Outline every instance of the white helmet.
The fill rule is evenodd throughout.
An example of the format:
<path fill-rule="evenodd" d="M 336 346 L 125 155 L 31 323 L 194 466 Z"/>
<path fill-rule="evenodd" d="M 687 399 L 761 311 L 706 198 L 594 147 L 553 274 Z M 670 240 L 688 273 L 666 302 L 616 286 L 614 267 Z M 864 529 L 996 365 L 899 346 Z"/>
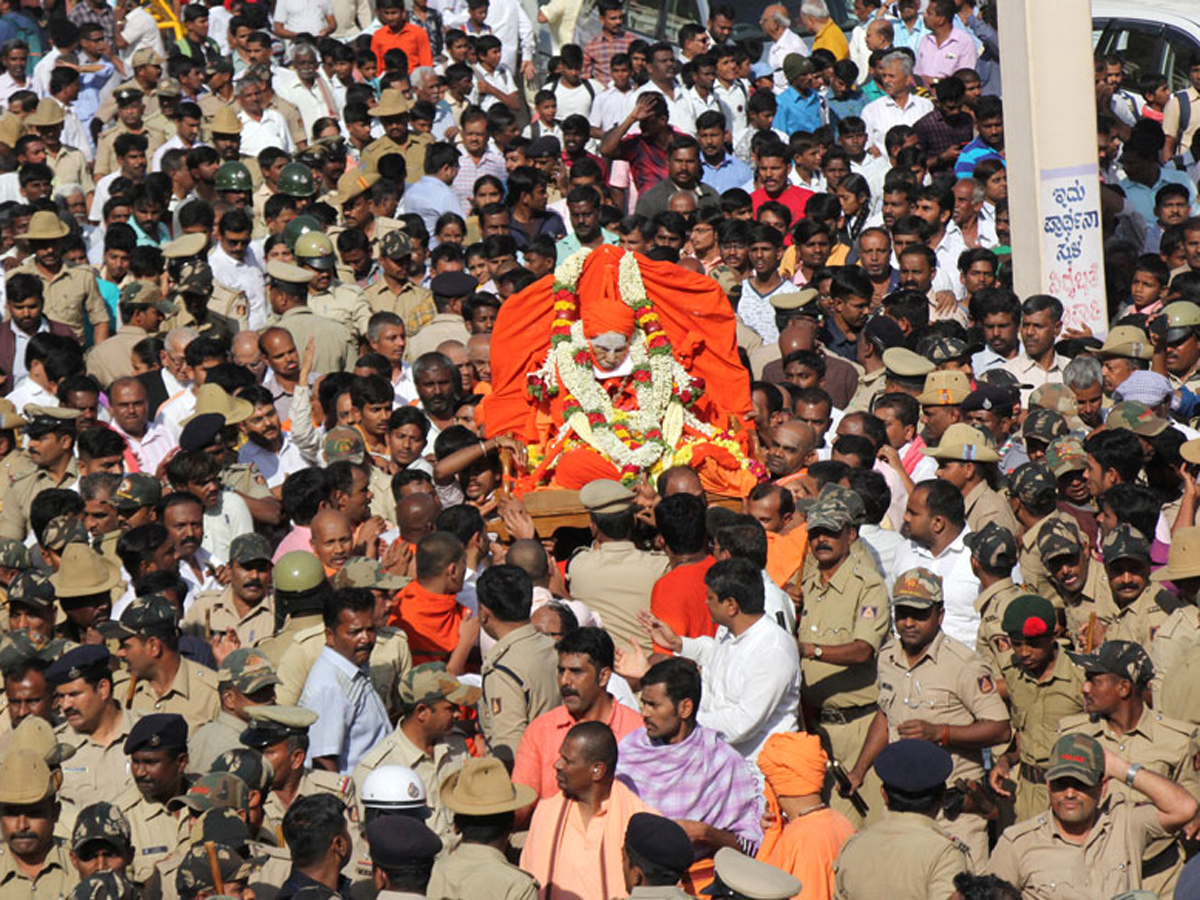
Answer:
<path fill-rule="evenodd" d="M 425 785 L 419 776 L 410 768 L 397 765 L 387 765 L 374 769 L 363 782 L 361 801 L 365 808 L 390 811 L 403 810 L 419 810 L 426 807 L 427 794 Z"/>

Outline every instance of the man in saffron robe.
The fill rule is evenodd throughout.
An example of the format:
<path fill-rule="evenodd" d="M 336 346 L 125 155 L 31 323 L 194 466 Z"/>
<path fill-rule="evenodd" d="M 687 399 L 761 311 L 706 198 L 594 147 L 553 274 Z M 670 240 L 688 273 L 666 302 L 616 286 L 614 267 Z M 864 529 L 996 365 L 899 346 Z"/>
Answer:
<path fill-rule="evenodd" d="M 432 532 L 418 541 L 416 557 L 417 577 L 399 592 L 387 624 L 402 628 L 407 635 L 415 666 L 428 662 L 444 662 L 450 674 L 457 676 L 467 671 L 472 651 L 478 642 L 479 623 L 468 609 L 457 602 L 457 594 L 462 589 L 465 572 L 465 551 L 461 542 L 452 534 L 445 532 Z"/>

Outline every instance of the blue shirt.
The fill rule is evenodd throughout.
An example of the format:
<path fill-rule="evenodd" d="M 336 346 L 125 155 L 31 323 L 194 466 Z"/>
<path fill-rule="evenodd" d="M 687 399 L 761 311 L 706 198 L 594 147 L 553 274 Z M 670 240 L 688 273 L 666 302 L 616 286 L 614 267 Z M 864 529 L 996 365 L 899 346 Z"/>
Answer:
<path fill-rule="evenodd" d="M 777 111 L 772 124 L 773 128 L 789 135 L 797 131 L 812 132 L 822 126 L 820 98 L 815 91 L 811 91 L 803 98 L 794 87 L 790 87 L 777 97 Z"/>
<path fill-rule="evenodd" d="M 837 99 L 832 93 L 827 101 L 832 124 L 849 117 L 860 117 L 867 100 L 862 90 L 856 88 L 844 99 Z"/>
<path fill-rule="evenodd" d="M 728 154 L 715 166 L 702 157 L 702 176 L 701 181 L 715 189 L 719 193 L 723 193 L 728 190 L 741 187 L 753 178 L 753 172 L 748 164 L 737 158 Z"/>
<path fill-rule="evenodd" d="M 556 263 L 560 264 L 569 256 L 582 248 L 576 233 L 572 232 L 556 242 Z M 619 242 L 619 237 L 611 231 L 601 228 L 602 243 L 616 246 Z"/>
<path fill-rule="evenodd" d="M 996 151 L 984 142 L 981 137 L 976 137 L 961 150 L 955 166 L 955 174 L 957 178 L 971 178 L 977 164 L 986 159 L 996 159 L 1006 166 L 1004 158 Z"/>
<path fill-rule="evenodd" d="M 438 218 L 446 211 L 461 212 L 461 205 L 457 196 L 452 189 L 437 177 L 426 174 L 418 181 L 406 189 L 401 204 L 402 211 L 407 214 L 417 214 L 421 217 L 430 235 L 434 234 Z"/>
<path fill-rule="evenodd" d="M 1154 210 L 1156 193 L 1168 184 L 1180 184 L 1188 190 L 1189 204 L 1192 216 L 1197 214 L 1197 198 L 1196 189 L 1187 174 L 1172 168 L 1160 167 L 1159 178 L 1153 186 L 1148 186 L 1124 177 L 1117 184 L 1125 192 L 1127 204 L 1133 207 L 1142 218 L 1148 229 L 1157 222 Z"/>
<path fill-rule="evenodd" d="M 358 667 L 331 647 L 325 646 L 310 670 L 297 705 L 316 712 L 318 719 L 309 729 L 309 760 L 319 757 L 335 757 L 340 774 L 350 775 L 360 760 L 391 732 L 386 710 L 368 675 L 366 667 Z"/>

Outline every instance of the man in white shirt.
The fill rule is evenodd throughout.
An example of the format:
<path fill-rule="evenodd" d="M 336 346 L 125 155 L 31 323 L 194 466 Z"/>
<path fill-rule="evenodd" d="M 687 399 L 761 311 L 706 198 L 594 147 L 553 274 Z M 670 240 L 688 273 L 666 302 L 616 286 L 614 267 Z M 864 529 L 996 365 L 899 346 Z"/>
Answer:
<path fill-rule="evenodd" d="M 1000 367 L 1013 374 L 1021 386 L 1021 404 L 1027 408 L 1029 395 L 1038 388 L 1048 383 L 1062 383 L 1065 366 L 1071 361 L 1055 352 L 1055 342 L 1062 329 L 1063 305 L 1058 299 L 1048 295 L 1033 295 L 1022 304 L 1020 323 L 1021 350 L 1015 357 L 1003 363 Z"/>
<path fill-rule="evenodd" d="M 791 19 L 786 7 L 782 4 L 774 4 L 764 9 L 759 24 L 766 36 L 773 42 L 768 53 L 767 61 L 774 73 L 774 93 L 779 94 L 788 89 L 790 85 L 783 73 L 783 61 L 788 54 L 796 53 L 806 57 L 810 55 L 808 48 L 802 39 L 791 28 Z"/>
<path fill-rule="evenodd" d="M 282 430 L 279 415 L 274 403 L 271 391 L 260 385 L 242 390 L 240 397 L 254 405 L 250 416 L 239 425 L 247 439 L 238 452 L 239 463 L 254 463 L 262 473 L 270 489 L 282 485 L 287 476 L 310 466 L 319 465 L 319 460 L 315 455 L 308 459 Z"/>
<path fill-rule="evenodd" d="M 655 643 L 696 662 L 701 667 L 703 688 L 698 720 L 702 726 L 721 732 L 722 737 L 752 764 L 769 735 L 794 731 L 798 726 L 800 687 L 799 653 L 794 638 L 764 613 L 764 595 L 760 571 L 749 560 L 732 558 L 715 563 L 705 575 L 708 606 L 714 622 L 727 630 L 722 637 L 679 638 L 667 625 L 647 613 L 643 614 Z"/>
<path fill-rule="evenodd" d="M 277 69 L 272 80 L 277 95 L 294 104 L 299 110 L 303 120 L 305 133 L 312 136 L 314 123 L 319 119 L 328 117 L 339 118 L 339 110 L 335 93 L 319 69 L 319 58 L 316 48 L 309 44 L 296 44 L 292 55 L 294 70 Z"/>
<path fill-rule="evenodd" d="M 331 0 L 278 0 L 274 8 L 273 32 L 279 37 L 290 41 L 302 34 L 307 34 L 315 38 L 321 38 L 332 33 L 337 26 Z"/>
<path fill-rule="evenodd" d="M 30 404 L 48 407 L 57 407 L 61 405 L 56 395 L 57 383 L 68 374 L 69 358 L 64 351 L 68 338 L 47 332 L 40 332 L 30 338 L 26 346 L 25 358 L 28 366 L 28 374 L 8 396 L 19 415 Z"/>
<path fill-rule="evenodd" d="M 235 208 L 228 211 L 222 216 L 218 226 L 220 241 L 209 254 L 209 264 L 216 281 L 236 291 L 243 291 L 248 301 L 248 319 L 250 328 L 256 330 L 265 327 L 268 313 L 263 267 L 250 246 L 253 224 L 247 212 Z"/>
<path fill-rule="evenodd" d="M 909 542 L 898 551 L 894 564 L 896 573 L 923 566 L 941 578 L 945 605 L 944 631 L 952 637 L 973 647 L 981 618 L 974 605 L 981 589 L 980 582 L 972 570 L 970 550 L 965 546 L 964 537 L 969 534 L 965 519 L 965 506 L 961 492 L 950 482 L 932 478 L 917 484 L 909 497 L 902 532 Z"/>
<path fill-rule="evenodd" d="M 282 115 L 273 109 L 265 109 L 263 104 L 264 84 L 257 78 L 248 74 L 237 83 L 237 97 L 240 109 L 238 115 L 242 128 L 240 150 L 245 155 L 255 156 L 267 147 L 278 147 L 290 153 L 293 149 L 289 128 Z"/>
<path fill-rule="evenodd" d="M 669 44 L 663 43 L 652 47 L 648 54 L 648 70 L 651 78 L 636 93 L 636 97 L 652 91 L 662 95 L 666 101 L 669 110 L 668 121 L 671 128 L 690 135 L 695 135 L 695 116 L 691 101 L 681 81 L 676 77 L 677 63 L 674 53 Z"/>
<path fill-rule="evenodd" d="M 160 59 L 165 57 L 166 52 L 157 22 L 146 6 L 135 0 L 119 0 L 114 11 L 115 25 L 117 29 L 116 40 L 120 58 L 125 70 L 130 73 L 133 69 L 133 57 L 140 50 L 145 48 L 153 51 Z"/>
<path fill-rule="evenodd" d="M 866 104 L 861 116 L 868 128 L 868 148 L 879 154 L 886 154 L 884 140 L 889 129 L 900 124 L 915 126 L 916 122 L 935 109 L 931 100 L 913 94 L 914 84 L 912 75 L 913 61 L 908 54 L 897 51 L 885 56 L 880 65 L 882 82 L 886 95 Z"/>
<path fill-rule="evenodd" d="M 501 42 L 502 53 L 501 60 L 511 73 L 517 71 L 519 50 L 521 72 L 527 84 L 534 78 L 534 35 L 531 21 L 518 0 L 490 0 L 485 23 Z M 450 18 L 445 17 L 446 27 L 450 27 Z"/>

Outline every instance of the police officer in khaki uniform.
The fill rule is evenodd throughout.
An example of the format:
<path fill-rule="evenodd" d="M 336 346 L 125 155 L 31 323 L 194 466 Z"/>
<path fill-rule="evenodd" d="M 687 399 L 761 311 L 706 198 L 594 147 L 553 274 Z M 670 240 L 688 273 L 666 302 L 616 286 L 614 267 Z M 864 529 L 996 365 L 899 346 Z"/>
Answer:
<path fill-rule="evenodd" d="M 945 634 L 941 628 L 944 611 L 941 579 L 927 569 L 914 568 L 898 576 L 892 592 L 894 620 L 899 639 L 888 642 L 880 651 L 878 667 L 879 709 L 853 772 L 862 773 L 887 742 L 909 737 L 940 744 L 950 752 L 953 762 L 950 787 L 964 791 L 965 799 L 978 796 L 976 789 L 984 776 L 983 749 L 1007 743 L 1012 735 L 1008 711 L 996 687 L 994 676 L 984 661 L 969 648 Z M 987 820 L 976 811 L 952 812 L 952 803 L 936 817 L 943 829 L 968 845 L 974 865 L 981 865 L 988 852 Z"/>
<path fill-rule="evenodd" d="M 1102 543 L 1102 558 L 1117 611 L 1114 621 L 1106 633 L 1106 639 L 1130 641 L 1148 649 L 1159 629 L 1176 610 L 1186 605 L 1174 594 L 1150 580 L 1151 570 L 1150 544 L 1140 532 L 1127 523 L 1121 523 L 1106 535 Z"/>
<path fill-rule="evenodd" d="M 1015 796 L 1016 821 L 1021 821 L 1042 812 L 1047 806 L 1046 772 L 1060 722 L 1083 710 L 1082 688 L 1084 673 L 1060 648 L 1055 638 L 1056 614 L 1053 605 L 1045 598 L 1027 594 L 1014 599 L 1005 610 L 1002 625 L 1010 646 L 1007 680 L 1015 740 L 1015 750 L 997 755 L 989 777 L 992 787 L 1002 796 Z M 1015 792 L 1006 781 L 1011 778 L 1016 781 Z"/>
<path fill-rule="evenodd" d="M 71 264 L 63 261 L 59 244 L 69 233 L 67 225 L 59 219 L 55 212 L 43 210 L 34 213 L 25 232 L 15 235 L 16 240 L 27 242 L 30 256 L 8 274 L 21 273 L 36 275 L 42 281 L 45 304 L 44 309 L 46 317 L 69 327 L 78 341 L 83 342 L 85 335 L 85 320 L 92 325 L 96 344 L 109 336 L 108 310 L 100 294 L 95 273 L 87 266 Z"/>
<path fill-rule="evenodd" d="M 932 362 L 903 346 L 888 348 L 882 354 L 885 370 L 883 393 L 900 392 L 916 398 L 923 392 L 926 377 L 936 369 Z"/>
<path fill-rule="evenodd" d="M 184 616 L 182 626 L 185 631 L 195 631 L 206 640 L 214 636 L 235 633 L 242 648 L 252 648 L 275 633 L 275 610 L 271 589 L 272 551 L 270 543 L 261 535 L 253 532 L 236 536 L 230 544 L 229 562 L 231 569 L 231 583 L 220 591 L 209 591 L 196 596 Z"/>
<path fill-rule="evenodd" d="M 367 776 L 379 766 L 398 765 L 412 769 L 426 785 L 427 801 L 434 812 L 428 823 L 449 847 L 455 838 L 450 813 L 440 802 L 439 788 L 449 773 L 458 769 L 470 754 L 461 735 L 450 733 L 457 714 L 443 715 L 449 706 L 473 706 L 481 695 L 479 689 L 464 685 L 447 672 L 444 663 L 434 662 L 416 666 L 407 673 L 401 684 L 402 718 L 392 734 L 364 756 L 354 770 L 353 779 L 360 792 Z"/>
<path fill-rule="evenodd" d="M 481 629 L 496 642 L 487 652 L 481 670 L 483 694 L 478 709 L 481 726 L 490 754 L 511 762 L 525 729 L 534 718 L 562 702 L 557 683 L 557 660 L 554 641 L 534 628 L 530 622 L 533 584 L 528 573 L 514 564 L 488 567 L 479 577 L 476 587 Z"/>
<path fill-rule="evenodd" d="M 1190 724 L 1170 718 L 1145 706 L 1142 695 L 1153 677 L 1153 667 L 1144 649 L 1136 643 L 1109 639 L 1093 654 L 1072 654 L 1072 658 L 1086 672 L 1082 690 L 1085 713 L 1061 719 L 1059 729 L 1062 735 L 1089 735 L 1109 751 L 1177 783 L 1194 798 L 1200 798 L 1200 776 L 1194 764 L 1200 753 L 1196 728 Z M 1169 897 L 1185 860 L 1183 850 L 1175 840 L 1156 841 L 1147 847 L 1142 863 L 1142 878 L 1145 886 Z M 1126 799 L 1136 803 L 1125 785 L 1112 784 L 1108 793 L 1125 795 Z"/>
<path fill-rule="evenodd" d="M 179 81 L 174 78 L 166 78 L 161 82 L 157 92 L 157 96 L 159 101 L 157 110 L 147 110 L 145 117 L 146 127 L 161 130 L 168 140 L 175 137 L 177 133 L 177 127 L 176 120 L 178 107 L 182 97 L 182 90 Z"/>
<path fill-rule="evenodd" d="M 1174 834 L 1196 814 L 1197 802 L 1184 788 L 1151 770 L 1108 751 L 1093 737 L 1078 733 L 1061 736 L 1054 746 L 1047 774 L 1050 791 L 1050 808 L 1031 819 L 1013 825 L 1003 833 L 991 857 L 989 872 L 1011 883 L 1027 900 L 1057 900 L 1064 897 L 1109 898 L 1144 885 L 1136 863 L 1152 840 Z M 1078 840 L 1064 840 L 1066 821 Z"/>
<path fill-rule="evenodd" d="M 246 304 L 236 308 L 232 316 L 210 310 L 208 304 L 214 290 L 214 280 L 211 268 L 206 262 L 189 261 L 183 264 L 175 284 L 175 311 L 165 319 L 160 327 L 160 332 L 164 335 L 177 328 L 190 327 L 200 335 L 217 337 L 227 342 L 248 324 Z"/>
<path fill-rule="evenodd" d="M 86 545 L 77 543 L 66 545 L 58 570 L 50 578 L 66 618 L 55 627 L 59 635 L 77 643 L 100 643 L 102 637 L 98 626 L 108 621 L 115 597 L 120 597 L 125 588 L 119 567 Z"/>
<path fill-rule="evenodd" d="M 635 515 L 635 495 L 616 480 L 596 479 L 579 491 L 579 501 L 588 510 L 594 542 L 591 547 L 577 552 L 568 563 L 567 576 L 572 596 L 600 615 L 616 646 L 623 647 L 635 642 L 649 654 L 650 644 L 637 619 L 638 610 L 650 610 L 650 595 L 654 582 L 667 571 L 668 562 L 665 554 L 642 551 L 631 540 Z"/>
<path fill-rule="evenodd" d="M 86 356 L 87 372 L 106 387 L 119 378 L 132 376 L 134 372 L 131 358 L 133 347 L 148 336 L 158 334 L 165 317 L 176 312 L 176 305 L 164 299 L 157 286 L 151 282 L 134 280 L 124 285 L 119 293 L 118 308 L 121 323 L 116 333 L 90 349 Z"/>
<path fill-rule="evenodd" d="M 427 890 L 427 895 L 452 900 L 470 900 L 484 895 L 502 900 L 537 900 L 538 884 L 536 878 L 506 861 L 503 844 L 462 840 L 455 849 L 435 862 Z M 440 788 L 440 803 L 457 816 L 478 817 L 512 813 L 535 802 L 538 798 L 532 788 L 513 783 L 501 760 L 486 757 L 466 759 L 461 770 L 447 776 Z M 636 814 L 630 821 L 629 828 L 635 831 Z M 692 845 L 687 841 L 687 849 L 690 855 Z M 503 843 L 507 843 L 508 835 L 503 835 Z"/>
<path fill-rule="evenodd" d="M 257 647 L 280 672 L 282 657 L 293 645 L 298 633 L 323 623 L 322 614 L 324 600 L 331 590 L 321 563 L 311 552 L 291 551 L 282 556 L 272 569 L 272 581 L 275 593 L 276 628 L 274 636 L 262 641 Z M 281 675 L 281 684 L 277 690 L 277 698 L 289 696 L 288 682 L 296 683 L 283 671 Z M 307 674 L 306 668 L 304 674 L 300 676 L 293 700 L 298 698 Z"/>
<path fill-rule="evenodd" d="M 241 748 L 240 736 L 247 724 L 246 707 L 273 704 L 275 700 L 275 686 L 280 682 L 274 669 L 262 654 L 250 648 L 241 647 L 229 653 L 221 663 L 217 676 L 222 707 L 216 718 L 194 731 L 189 742 L 189 769 L 197 773 L 208 772 L 217 758 L 226 751 Z"/>
<path fill-rule="evenodd" d="M 809 556 L 801 583 L 805 602 L 797 625 L 806 713 L 810 712 L 807 729 L 819 734 L 831 757 L 847 770 L 857 757 L 877 709 L 876 658 L 887 637 L 890 623 L 887 589 L 871 557 L 863 552 L 856 555 L 852 549 L 858 542 L 853 510 L 845 494 L 827 488 L 808 511 Z M 865 817 L 839 792 L 832 793 L 831 805 L 861 827 Z M 862 794 L 878 815 L 878 791 L 873 775 Z"/>
<path fill-rule="evenodd" d="M 29 513 L 34 497 L 46 488 L 71 488 L 76 485 L 79 475 L 79 467 L 73 452 L 75 440 L 75 424 L 80 415 L 80 411 L 63 407 L 48 407 L 29 405 L 24 411 L 28 423 L 23 430 L 28 440 L 28 454 L 35 467 L 13 479 L 0 509 L 0 536 L 23 542 L 29 531 Z"/>
<path fill-rule="evenodd" d="M 371 111 L 380 121 L 385 131 L 385 135 L 373 141 L 363 149 L 360 159 L 360 166 L 367 172 L 377 171 L 379 160 L 386 155 L 399 154 L 404 158 L 406 166 L 406 182 L 412 185 L 424 176 L 425 155 L 433 140 L 431 135 L 411 132 L 407 128 L 407 116 L 413 104 L 399 89 L 388 89 L 383 91 L 379 102 Z"/>
<path fill-rule="evenodd" d="M 167 268 L 169 286 L 173 290 L 180 291 L 186 278 L 194 282 L 195 290 L 207 291 L 207 308 L 210 315 L 237 322 L 239 331 L 248 327 L 248 300 L 244 292 L 229 287 L 214 279 L 206 258 L 209 247 L 209 237 L 201 232 L 183 235 L 163 245 L 162 249 Z M 163 332 L 169 331 L 164 322 Z"/>
<path fill-rule="evenodd" d="M 311 337 L 315 345 L 314 370 L 320 372 L 351 371 L 357 356 L 357 349 L 352 333 L 341 323 L 320 315 L 308 306 L 309 288 L 314 279 L 314 272 L 273 259 L 267 266 L 268 283 L 267 290 L 269 303 L 279 325 L 290 333 L 297 347 L 306 347 Z"/>
<path fill-rule="evenodd" d="M 1057 481 L 1051 470 L 1042 463 L 1028 462 L 1015 469 L 1010 478 L 1008 491 L 1013 510 L 1021 526 L 1019 534 L 1020 546 L 1019 564 L 1024 582 L 1034 592 L 1061 606 L 1061 601 L 1047 571 L 1038 543 L 1042 531 L 1052 521 L 1063 519 L 1063 514 L 1057 512 Z"/>
<path fill-rule="evenodd" d="M 999 464 L 1001 457 L 990 440 L 990 434 L 985 430 L 966 423 L 958 423 L 947 428 L 936 446 L 923 449 L 923 453 L 938 460 L 938 477 L 955 485 L 963 495 L 967 523 L 972 531 L 979 531 L 986 523 L 995 523 L 1015 534 L 1019 530 L 1019 526 L 1006 499 L 993 486 L 999 484 Z"/>
<path fill-rule="evenodd" d="M 375 214 L 370 195 L 371 190 L 382 177 L 377 173 L 368 173 L 355 168 L 344 173 L 338 180 L 334 200 L 337 209 L 342 212 L 344 226 L 338 226 L 328 231 L 331 239 L 347 228 L 360 228 L 370 241 L 373 249 L 373 256 L 378 257 L 379 240 L 390 232 L 403 229 L 404 223 L 396 219 Z M 343 269 L 339 269 L 339 276 L 346 280 L 354 280 L 342 274 Z"/>
<path fill-rule="evenodd" d="M 450 270 L 434 277 L 429 283 L 437 312 L 433 320 L 422 328 L 419 334 L 409 337 L 406 349 L 406 358 L 413 362 L 423 354 L 436 351 L 441 342 L 455 340 L 465 344 L 470 337 L 461 312 L 463 303 L 479 288 L 476 279 L 465 272 Z"/>
<path fill-rule="evenodd" d="M 0 460 L 0 508 L 7 494 L 10 486 L 17 476 L 37 468 L 26 452 L 21 449 L 16 431 L 28 425 L 27 420 L 20 415 L 11 401 L 0 397 L 0 446 L 10 447 Z M 11 568 L 11 566 L 0 566 L 0 568 Z"/>
<path fill-rule="evenodd" d="M 775 324 L 781 335 L 789 323 L 801 317 L 811 317 L 819 328 L 820 320 L 820 310 L 816 303 L 819 293 L 815 288 L 806 288 L 801 290 L 773 294 L 768 300 L 774 312 Z M 756 379 L 764 380 L 763 370 L 772 363 L 781 361 L 782 356 L 780 344 L 778 341 L 758 345 L 748 353 L 751 369 Z"/>
<path fill-rule="evenodd" d="M 332 794 L 346 804 L 348 817 L 356 819 L 356 786 L 351 778 L 323 770 L 304 768 L 308 747 L 308 728 L 319 718 L 313 711 L 293 706 L 265 705 L 247 708 L 250 726 L 240 734 L 242 744 L 261 753 L 271 765 L 274 775 L 270 793 L 263 805 L 265 819 L 263 828 L 279 837 L 279 845 L 283 843 L 279 829 L 286 811 L 298 797 L 323 793 Z"/>
<path fill-rule="evenodd" d="M 407 579 L 387 573 L 377 560 L 356 556 L 347 561 L 333 578 L 333 589 L 356 588 L 371 590 L 377 599 L 376 642 L 368 662 L 371 682 L 393 720 L 399 713 L 399 683 L 412 666 L 412 656 L 405 633 L 400 629 L 385 624 L 393 593 L 409 583 Z M 325 626 L 321 623 L 311 625 L 295 633 L 292 644 L 284 652 L 279 665 L 281 684 L 277 692 L 281 703 L 293 703 L 298 700 L 309 672 L 325 645 Z"/>
<path fill-rule="evenodd" d="M 61 139 L 65 117 L 64 107 L 56 100 L 50 97 L 44 97 L 39 101 L 36 111 L 25 118 L 24 124 L 42 138 L 46 146 L 46 163 L 53 171 L 55 185 L 79 184 L 87 195 L 92 193 L 95 188 L 87 158 L 80 149 L 62 144 Z M 51 144 L 57 147 L 57 152 L 51 148 Z"/>
<path fill-rule="evenodd" d="M 146 153 L 148 160 L 168 139 L 168 135 L 160 128 L 151 125 L 145 120 L 146 108 L 143 91 L 136 87 L 120 87 L 113 91 L 117 106 L 117 122 L 102 134 L 98 140 L 93 168 L 93 176 L 98 180 L 119 168 L 114 145 L 117 137 L 127 133 L 144 135 L 148 142 Z"/>
<path fill-rule="evenodd" d="M 57 739 L 74 750 L 62 767 L 63 781 L 59 792 L 80 809 L 115 795 L 114 786 L 123 783 L 127 776 L 127 761 L 123 746 L 139 716 L 121 707 L 114 697 L 110 655 L 104 644 L 84 644 L 63 654 L 46 672 L 47 681 L 53 685 L 64 721 L 56 730 Z"/>
<path fill-rule="evenodd" d="M 404 231 L 392 231 L 383 235 L 378 242 L 380 265 L 383 276 L 364 291 L 372 312 L 393 312 L 403 320 L 407 337 L 411 339 L 426 325 L 433 321 L 437 313 L 431 292 L 409 280 L 407 269 L 412 254 L 410 237 Z"/>
<path fill-rule="evenodd" d="M 162 68 L 165 58 L 151 48 L 142 48 L 135 53 L 131 61 L 133 77 L 117 85 L 117 89 L 126 88 L 135 88 L 142 93 L 147 114 L 158 111 L 158 102 L 157 95 L 162 73 Z M 105 97 L 100 104 L 96 115 L 104 123 L 110 121 L 117 111 L 117 103 L 114 92 Z"/>
<path fill-rule="evenodd" d="M 35 752 L 23 749 L 9 752 L 0 761 L 0 802 L 4 807 L 3 849 L 0 853 L 0 896 L 14 900 L 36 900 L 65 896 L 78 881 L 78 876 L 70 861 L 65 841 L 53 834 L 59 811 L 53 777 L 45 761 Z M 23 817 L 26 823 L 23 828 L 19 824 Z"/>
<path fill-rule="evenodd" d="M 931 741 L 917 739 L 903 739 L 883 747 L 873 765 L 881 781 L 887 810 L 882 819 L 847 840 L 833 865 L 835 900 L 873 900 L 891 896 L 941 898 L 955 893 L 954 876 L 974 869 L 967 846 L 943 830 L 935 820 L 942 807 L 947 781 L 955 765 L 949 753 Z"/>
<path fill-rule="evenodd" d="M 859 337 L 857 368 L 860 369 L 858 383 L 854 393 L 846 408 L 846 412 L 871 412 L 876 399 L 884 394 L 888 371 L 883 359 L 886 352 L 892 349 L 902 347 L 905 339 L 903 332 L 895 321 L 885 316 L 874 316 L 863 328 Z"/>
<path fill-rule="evenodd" d="M 1011 573 L 1017 562 L 1017 543 L 1014 533 L 991 521 L 978 531 L 974 531 L 964 536 L 964 543 L 970 551 L 972 571 L 979 580 L 982 590 L 974 605 L 981 619 L 974 650 L 988 665 L 994 674 L 1006 680 L 1012 666 L 1011 645 L 1002 625 L 1004 614 L 1010 602 L 1027 592 L 1013 583 Z"/>
<path fill-rule="evenodd" d="M 295 242 L 293 252 L 297 265 L 311 272 L 314 276 L 309 285 L 308 307 L 316 314 L 340 323 L 359 341 L 365 340 L 372 310 L 362 290 L 355 285 L 343 283 L 337 279 L 335 272 L 337 259 L 333 242 L 328 235 L 315 231 L 303 234 Z"/>
<path fill-rule="evenodd" d="M 1052 521 L 1039 532 L 1038 549 L 1065 614 L 1067 634 L 1076 650 L 1088 651 L 1102 643 L 1107 630 L 1116 619 L 1117 611 L 1107 576 L 1102 566 L 1090 558 L 1087 539 L 1072 523 L 1061 518 Z"/>
<path fill-rule="evenodd" d="M 1200 392 L 1200 306 L 1190 301 L 1175 301 L 1168 304 L 1162 311 L 1167 323 L 1167 331 L 1165 336 L 1167 374 L 1173 391 L 1184 387 Z"/>
<path fill-rule="evenodd" d="M 1151 579 L 1156 582 L 1170 581 L 1175 587 L 1177 594 L 1184 603 L 1170 615 L 1154 636 L 1147 650 L 1155 669 L 1154 694 L 1157 698 L 1169 683 L 1175 691 L 1191 693 L 1190 686 L 1196 682 L 1185 678 L 1176 681 L 1173 674 L 1174 667 L 1200 646 L 1200 611 L 1197 607 L 1197 591 L 1200 587 L 1200 528 L 1180 528 L 1173 534 L 1167 565 L 1152 573 Z M 1176 713 L 1169 713 L 1177 718 L 1200 721 L 1200 716 L 1183 716 Z"/>
<path fill-rule="evenodd" d="M 134 726 L 124 744 L 132 783 L 112 801 L 130 823 L 132 839 L 136 852 L 129 873 L 135 882 L 144 883 L 153 875 L 155 864 L 187 845 L 189 830 L 188 816 L 168 808 L 168 801 L 185 793 L 191 784 L 186 773 L 188 725 L 181 715 L 170 713 L 153 713 L 139 720 Z"/>
<path fill-rule="evenodd" d="M 163 595 L 149 595 L 134 599 L 116 622 L 109 621 L 100 625 L 100 631 L 106 638 L 121 641 L 122 648 L 119 653 L 129 665 L 129 675 L 123 679 L 118 675 L 115 687 L 119 696 L 124 692 L 127 708 L 140 713 L 178 713 L 193 731 L 215 718 L 221 709 L 217 675 L 210 669 L 183 657 L 178 650 L 180 634 L 175 606 Z"/>

